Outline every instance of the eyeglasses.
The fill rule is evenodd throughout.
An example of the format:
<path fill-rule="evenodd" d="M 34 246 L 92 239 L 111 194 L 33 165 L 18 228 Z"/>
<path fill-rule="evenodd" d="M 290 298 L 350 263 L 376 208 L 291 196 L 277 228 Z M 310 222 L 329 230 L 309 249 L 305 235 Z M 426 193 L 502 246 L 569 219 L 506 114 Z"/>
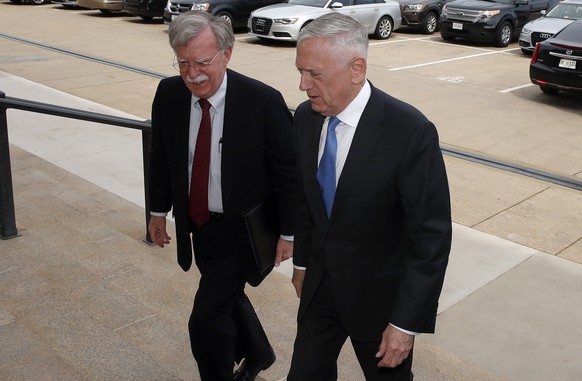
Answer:
<path fill-rule="evenodd" d="M 212 64 L 215 60 L 219 53 L 223 52 L 223 50 L 219 50 L 210 61 L 206 60 L 199 60 L 192 62 L 177 59 L 174 55 L 174 61 L 172 65 L 177 71 L 187 71 L 192 68 L 198 71 L 206 71 Z"/>

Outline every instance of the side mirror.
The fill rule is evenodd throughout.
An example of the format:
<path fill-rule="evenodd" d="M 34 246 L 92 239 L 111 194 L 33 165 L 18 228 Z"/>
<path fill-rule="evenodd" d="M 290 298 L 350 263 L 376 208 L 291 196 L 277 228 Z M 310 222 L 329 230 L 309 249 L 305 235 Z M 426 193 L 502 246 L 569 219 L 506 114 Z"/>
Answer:
<path fill-rule="evenodd" d="M 330 7 L 333 9 L 339 9 L 343 8 L 343 4 L 340 2 L 336 2 L 332 3 Z"/>

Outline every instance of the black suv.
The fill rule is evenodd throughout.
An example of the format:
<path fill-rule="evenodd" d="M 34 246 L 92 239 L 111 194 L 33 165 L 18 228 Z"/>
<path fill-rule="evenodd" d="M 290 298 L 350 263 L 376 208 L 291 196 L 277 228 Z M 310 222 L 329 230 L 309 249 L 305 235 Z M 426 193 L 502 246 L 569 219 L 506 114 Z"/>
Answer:
<path fill-rule="evenodd" d="M 518 36 L 521 30 L 526 23 L 541 16 L 541 11 L 547 9 L 556 4 L 560 0 L 456 0 L 446 4 L 441 12 L 440 31 L 442 38 L 446 40 L 451 40 L 457 37 L 469 40 L 492 43 L 499 47 L 505 47 Z"/>
<path fill-rule="evenodd" d="M 402 17 L 402 25 L 406 25 L 411 28 L 419 28 L 423 34 L 432 34 L 438 29 L 440 13 L 444 4 L 451 0 L 396 0 L 400 4 L 400 8 Z"/>

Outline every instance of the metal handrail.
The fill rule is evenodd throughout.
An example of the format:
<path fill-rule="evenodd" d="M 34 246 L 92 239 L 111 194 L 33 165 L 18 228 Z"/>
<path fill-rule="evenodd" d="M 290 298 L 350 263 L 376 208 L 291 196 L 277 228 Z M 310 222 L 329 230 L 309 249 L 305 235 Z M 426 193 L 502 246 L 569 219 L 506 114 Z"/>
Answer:
<path fill-rule="evenodd" d="M 5 93 L 0 91 L 0 239 L 6 239 L 13 238 L 19 235 L 16 227 L 9 147 L 7 117 L 6 112 L 9 108 L 67 118 L 87 121 L 127 128 L 142 130 L 142 145 L 146 224 L 146 239 L 147 243 L 152 243 L 147 227 L 150 217 L 147 169 L 149 165 L 149 156 L 151 133 L 151 124 L 149 120 L 141 121 L 71 108 L 33 101 L 5 96 Z"/>
<path fill-rule="evenodd" d="M 151 134 L 151 124 L 149 120 L 141 121 L 81 110 L 10 97 L 6 97 L 4 93 L 0 91 L 0 238 L 5 239 L 12 238 L 18 235 L 15 222 L 14 206 L 7 126 L 6 110 L 10 108 L 39 113 L 117 126 L 127 128 L 142 130 L 142 143 L 144 178 L 146 225 L 146 242 L 152 243 L 147 227 L 150 217 L 147 169 L 149 165 L 149 153 Z M 582 181 L 572 176 L 565 176 L 540 170 L 515 163 L 506 162 L 501 160 L 461 149 L 450 147 L 440 146 L 443 154 L 518 174 L 534 178 L 577 190 L 582 191 Z"/>

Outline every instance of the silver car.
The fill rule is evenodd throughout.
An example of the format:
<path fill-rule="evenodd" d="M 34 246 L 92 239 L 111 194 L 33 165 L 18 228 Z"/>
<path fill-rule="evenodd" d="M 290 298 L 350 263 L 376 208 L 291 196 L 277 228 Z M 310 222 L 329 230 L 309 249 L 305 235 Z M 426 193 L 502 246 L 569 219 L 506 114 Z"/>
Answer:
<path fill-rule="evenodd" d="M 519 38 L 519 46 L 524 54 L 531 54 L 534 50 L 537 43 L 549 38 L 574 21 L 582 18 L 582 0 L 563 0 L 557 4 L 546 13 L 542 12 L 543 16 L 527 23 L 523 28 Z"/>
<path fill-rule="evenodd" d="M 361 22 L 367 29 L 369 34 L 373 34 L 377 39 L 387 39 L 393 31 L 399 28 L 401 24 L 401 16 L 399 4 L 392 0 L 290 0 L 286 3 L 273 5 L 261 8 L 252 12 L 247 25 L 249 34 L 262 38 L 291 41 L 296 41 L 299 31 L 306 25 L 321 15 L 331 12 L 339 12 L 350 16 Z"/>

